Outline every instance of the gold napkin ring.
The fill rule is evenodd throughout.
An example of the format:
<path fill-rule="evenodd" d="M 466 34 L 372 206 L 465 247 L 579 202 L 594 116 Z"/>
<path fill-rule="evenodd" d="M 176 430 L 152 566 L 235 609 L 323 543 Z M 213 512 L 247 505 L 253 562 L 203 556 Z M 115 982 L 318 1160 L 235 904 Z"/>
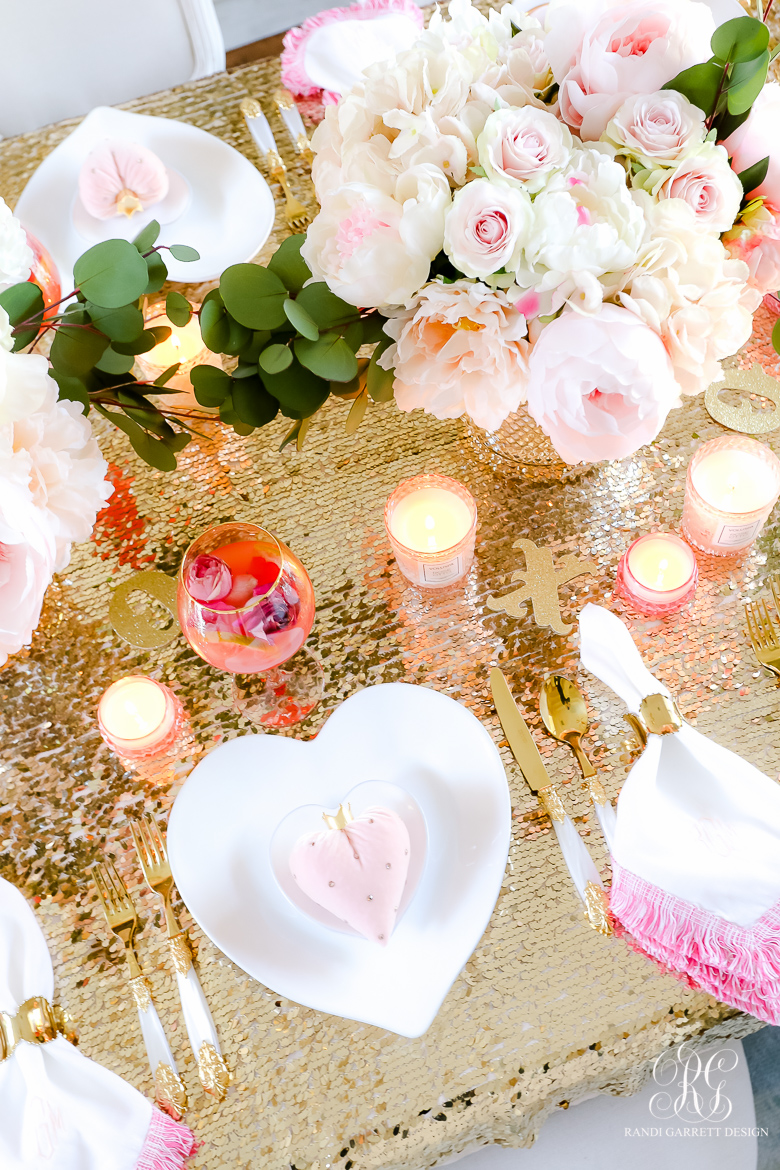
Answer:
<path fill-rule="evenodd" d="M 57 1006 L 53 1006 L 43 997 L 37 996 L 29 999 L 20 1006 L 14 1016 L 6 1012 L 0 1012 L 0 1062 L 10 1058 L 19 1042 L 24 1041 L 31 1043 L 47 1043 L 61 1034 L 72 1043 L 77 1043 L 77 1033 L 67 1013 Z"/>
<path fill-rule="evenodd" d="M 684 721 L 676 703 L 671 697 L 661 694 L 653 694 L 645 697 L 642 701 L 638 715 L 631 713 L 623 716 L 633 729 L 642 748 L 646 746 L 648 734 L 666 735 L 675 733 L 682 728 Z"/>

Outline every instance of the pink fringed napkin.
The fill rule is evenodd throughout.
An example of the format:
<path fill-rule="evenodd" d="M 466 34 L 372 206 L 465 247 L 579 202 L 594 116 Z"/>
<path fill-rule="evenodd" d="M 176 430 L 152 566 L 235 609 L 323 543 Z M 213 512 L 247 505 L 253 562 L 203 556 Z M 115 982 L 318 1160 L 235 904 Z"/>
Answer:
<path fill-rule="evenodd" d="M 646 749 L 631 771 L 620 794 L 612 850 L 613 880 L 609 909 L 644 952 L 720 1000 L 775 1025 L 780 1024 L 780 786 L 738 756 L 710 740 L 682 720 L 679 730 L 650 735 Z M 645 667 L 624 622 L 605 609 L 589 603 L 580 614 L 581 658 L 584 666 L 616 692 L 637 715 L 646 696 L 670 694 Z"/>
<path fill-rule="evenodd" d="M 4 1170 L 35 1170 L 44 1166 L 64 1170 L 180 1170 L 196 1146 L 191 1130 L 167 1117 L 121 1078 L 84 1056 L 61 1035 L 43 1044 L 19 1040 L 9 1057 L 0 1061 L 0 1167 Z M 53 973 L 46 942 L 24 897 L 11 885 L 0 878 L 0 1014 L 6 1014 L 5 1031 L 23 1003 L 37 996 L 51 1002 L 53 997 Z M 128 1005 L 127 1027 L 135 1027 L 134 1014 Z"/>

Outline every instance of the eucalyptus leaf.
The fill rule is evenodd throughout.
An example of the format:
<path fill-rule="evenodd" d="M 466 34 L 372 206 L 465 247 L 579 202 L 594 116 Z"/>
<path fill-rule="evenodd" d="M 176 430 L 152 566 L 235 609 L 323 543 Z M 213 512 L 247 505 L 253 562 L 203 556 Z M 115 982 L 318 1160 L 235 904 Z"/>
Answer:
<path fill-rule="evenodd" d="M 0 304 L 8 315 L 11 326 L 15 328 L 31 318 L 37 318 L 31 326 L 14 335 L 13 351 L 17 352 L 33 342 L 37 337 L 42 325 L 42 317 L 36 315 L 44 313 L 44 301 L 40 288 L 32 282 L 28 281 L 11 286 L 0 294 Z"/>
<path fill-rule="evenodd" d="M 269 374 L 275 374 L 280 373 L 292 364 L 293 354 L 288 346 L 277 344 L 272 344 L 262 351 L 258 360 L 260 369 Z"/>
<path fill-rule="evenodd" d="M 315 342 L 304 338 L 297 338 L 294 344 L 296 358 L 301 364 L 322 378 L 338 382 L 348 382 L 356 376 L 358 368 L 357 358 L 344 339 L 336 333 L 328 333 L 321 335 Z"/>
<path fill-rule="evenodd" d="M 103 353 L 99 361 L 95 363 L 95 368 L 104 372 L 114 374 L 128 373 L 132 369 L 134 362 L 134 357 L 131 355 L 126 355 L 118 353 L 109 345 Z"/>
<path fill-rule="evenodd" d="M 147 296 L 160 291 L 168 277 L 168 270 L 166 265 L 159 253 L 153 252 L 144 259 L 147 267 L 147 282 L 144 292 Z"/>
<path fill-rule="evenodd" d="M 58 372 L 77 376 L 88 373 L 97 363 L 108 346 L 108 337 L 91 328 L 78 328 L 64 325 L 57 328 L 50 352 L 51 363 Z"/>
<path fill-rule="evenodd" d="M 378 360 L 381 355 L 392 343 L 392 339 L 387 335 L 383 333 L 382 337 L 373 352 L 369 363 L 366 379 L 366 388 L 372 399 L 377 402 L 383 402 L 391 400 L 393 396 L 394 370 L 386 370 L 378 365 Z"/>
<path fill-rule="evenodd" d="M 129 342 L 113 342 L 112 347 L 118 354 L 133 355 L 143 354 L 152 350 L 156 345 L 170 337 L 171 331 L 169 327 L 159 326 L 143 330 L 135 339 Z"/>
<path fill-rule="evenodd" d="M 710 61 L 698 64 L 683 71 L 670 81 L 664 84 L 662 88 L 674 90 L 681 93 L 709 117 L 713 112 L 725 69 L 715 61 Z"/>
<path fill-rule="evenodd" d="M 177 464 L 174 452 L 160 440 L 150 435 L 132 419 L 116 410 L 109 410 L 97 404 L 99 412 L 127 435 L 134 450 L 147 464 L 161 471 L 170 471 L 175 470 Z"/>
<path fill-rule="evenodd" d="M 171 450 L 176 453 L 180 452 L 183 448 L 187 446 L 191 440 L 191 435 L 187 434 L 182 431 L 175 432 L 164 440 L 166 446 Z"/>
<path fill-rule="evenodd" d="M 316 324 L 304 307 L 291 298 L 287 298 L 284 302 L 283 308 L 289 322 L 304 338 L 314 341 L 319 337 L 319 330 Z"/>
<path fill-rule="evenodd" d="M 238 322 L 228 313 L 226 316 L 226 321 L 228 328 L 228 332 L 221 351 L 230 356 L 235 356 L 241 353 L 251 338 L 251 330 Z"/>
<path fill-rule="evenodd" d="M 221 406 L 231 391 L 233 383 L 229 375 L 219 368 L 209 365 L 194 366 L 190 374 L 196 400 L 201 406 L 212 407 Z"/>
<path fill-rule="evenodd" d="M 240 420 L 246 424 L 256 427 L 261 427 L 272 421 L 279 412 L 279 402 L 276 398 L 269 394 L 259 377 L 243 379 L 234 383 L 232 393 L 233 407 Z"/>
<path fill-rule="evenodd" d="M 761 185 L 765 180 L 768 170 L 771 157 L 767 156 L 765 158 L 755 163 L 745 170 L 739 173 L 738 177 L 743 187 L 744 192 L 747 195 Z"/>
<path fill-rule="evenodd" d="M 712 53 L 723 63 L 747 62 L 761 56 L 768 47 L 769 39 L 769 31 L 766 25 L 754 18 L 746 16 L 726 21 L 716 29 L 711 39 Z"/>
<path fill-rule="evenodd" d="M 376 310 L 370 314 L 361 318 L 361 323 L 363 330 L 363 344 L 375 343 L 387 336 L 384 332 L 383 328 L 386 318 Z"/>
<path fill-rule="evenodd" d="M 260 376 L 268 392 L 279 401 L 282 412 L 287 417 L 300 419 L 315 413 L 330 395 L 328 382 L 317 376 L 294 360 L 287 369 L 277 374 L 268 374 L 261 370 Z"/>
<path fill-rule="evenodd" d="M 172 437 L 175 433 L 158 408 L 147 400 L 142 394 L 128 390 L 118 390 L 117 398 L 125 413 L 142 427 L 164 439 Z"/>
<path fill-rule="evenodd" d="M 222 300 L 218 297 L 211 299 L 207 297 L 203 302 L 200 312 L 200 327 L 202 336 L 207 348 L 216 353 L 222 353 L 230 338 L 230 326 Z"/>
<path fill-rule="evenodd" d="M 303 448 L 306 437 L 312 421 L 311 417 L 308 417 L 301 420 L 296 437 L 296 449 L 300 452 Z"/>
<path fill-rule="evenodd" d="M 325 283 L 320 282 L 304 287 L 296 298 L 296 304 L 305 309 L 321 330 L 329 330 L 337 326 L 345 324 L 353 320 L 359 315 L 357 309 L 332 293 Z"/>
<path fill-rule="evenodd" d="M 166 313 L 171 322 L 178 327 L 185 327 L 189 322 L 192 315 L 192 306 L 188 300 L 179 292 L 173 290 L 168 293 L 166 300 Z"/>
<path fill-rule="evenodd" d="M 349 325 L 344 332 L 344 339 L 352 351 L 356 353 L 363 343 L 364 339 L 364 333 L 362 321 L 358 320 Z"/>
<path fill-rule="evenodd" d="M 231 373 L 231 376 L 234 380 L 257 376 L 258 370 L 257 363 L 251 365 L 239 360 L 239 363 Z"/>
<path fill-rule="evenodd" d="M 252 332 L 250 339 L 241 351 L 240 356 L 240 362 L 256 366 L 260 353 L 271 338 L 271 332 L 266 330 Z"/>
<path fill-rule="evenodd" d="M 233 406 L 232 395 L 230 395 L 220 407 L 220 420 L 224 423 L 231 426 L 238 435 L 247 436 L 253 432 L 254 428 L 251 424 L 244 423 L 239 417 Z"/>
<path fill-rule="evenodd" d="M 143 228 L 133 240 L 132 243 L 141 254 L 148 252 L 155 244 L 159 236 L 161 228 L 160 224 L 157 220 L 152 220 Z"/>
<path fill-rule="evenodd" d="M 772 336 L 772 343 L 776 352 L 780 354 L 780 318 L 778 318 L 773 327 Z"/>
<path fill-rule="evenodd" d="M 200 259 L 200 253 L 189 245 L 175 244 L 169 247 L 169 251 L 174 258 L 181 262 L 192 262 Z"/>
<path fill-rule="evenodd" d="M 716 140 L 724 141 L 740 126 L 746 121 L 750 114 L 749 110 L 737 115 L 732 115 L 726 110 L 721 114 L 719 114 L 716 122 L 717 130 L 717 136 Z"/>
<path fill-rule="evenodd" d="M 755 60 L 737 64 L 733 68 L 727 91 L 727 107 L 729 114 L 738 115 L 749 111 L 765 84 L 769 63 L 769 53 L 765 50 L 761 57 Z"/>
<path fill-rule="evenodd" d="M 354 400 L 347 419 L 345 430 L 347 435 L 351 435 L 355 433 L 363 420 L 365 415 L 368 402 L 368 396 L 364 391 Z"/>
<path fill-rule="evenodd" d="M 181 365 L 181 362 L 177 362 L 166 369 L 152 383 L 154 387 L 162 388 L 178 371 Z"/>
<path fill-rule="evenodd" d="M 279 447 L 279 452 L 283 451 L 289 444 L 297 439 L 303 420 L 297 420 L 284 437 Z"/>
<path fill-rule="evenodd" d="M 301 247 L 306 238 L 303 233 L 291 236 L 284 240 L 269 261 L 268 268 L 282 280 L 289 292 L 295 294 L 299 292 L 312 275 L 308 266 L 300 254 Z"/>
<path fill-rule="evenodd" d="M 108 308 L 116 308 L 136 301 L 145 291 L 148 281 L 147 262 L 130 241 L 118 239 L 111 239 L 95 245 L 80 256 L 74 264 L 74 282 L 87 299 L 97 305 Z"/>
<path fill-rule="evenodd" d="M 262 266 L 247 263 L 233 265 L 224 271 L 220 280 L 220 293 L 227 310 L 239 323 L 252 330 L 275 329 L 285 324 L 284 302 L 287 297 L 287 289 L 277 275 Z"/>
<path fill-rule="evenodd" d="M 90 406 L 89 393 L 85 384 L 82 380 L 74 376 L 64 374 L 50 368 L 49 375 L 58 386 L 58 399 L 79 402 L 84 408 L 84 414 L 88 413 Z"/>
<path fill-rule="evenodd" d="M 144 316 L 135 304 L 129 304 L 116 308 L 105 308 L 87 301 L 86 308 L 94 325 L 104 333 L 113 341 L 123 343 L 132 342 L 144 330 Z"/>

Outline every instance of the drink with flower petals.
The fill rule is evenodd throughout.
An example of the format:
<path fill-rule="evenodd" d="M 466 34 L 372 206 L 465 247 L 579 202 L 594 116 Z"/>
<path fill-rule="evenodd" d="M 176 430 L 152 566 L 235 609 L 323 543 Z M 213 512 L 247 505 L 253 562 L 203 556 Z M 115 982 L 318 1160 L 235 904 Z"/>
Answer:
<path fill-rule="evenodd" d="M 215 526 L 196 540 L 188 549 L 181 567 L 178 592 L 179 617 L 186 639 L 203 659 L 219 669 L 235 674 L 253 674 L 277 667 L 302 648 L 313 623 L 315 609 L 313 589 L 308 574 L 296 556 L 274 536 L 255 525 L 238 523 Z"/>

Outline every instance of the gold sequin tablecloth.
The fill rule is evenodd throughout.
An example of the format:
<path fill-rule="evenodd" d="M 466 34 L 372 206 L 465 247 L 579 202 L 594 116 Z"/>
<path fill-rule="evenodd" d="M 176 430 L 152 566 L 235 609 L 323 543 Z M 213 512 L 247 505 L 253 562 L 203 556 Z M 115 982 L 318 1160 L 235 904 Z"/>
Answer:
<path fill-rule="evenodd" d="M 548 1114 L 590 1092 L 635 1092 L 663 1048 L 687 1038 L 743 1036 L 760 1025 L 673 980 L 617 940 L 600 937 L 585 925 L 551 828 L 502 745 L 513 802 L 513 840 L 501 895 L 483 939 L 453 985 L 431 1029 L 416 1041 L 307 1009 L 260 985 L 231 963 L 190 922 L 203 983 L 234 1079 L 225 1103 L 215 1104 L 201 1094 L 167 962 L 157 903 L 142 888 L 128 844 L 127 817 L 149 807 L 164 817 L 199 754 L 251 728 L 229 705 L 229 680 L 200 661 L 181 638 L 157 654 L 138 653 L 117 639 L 106 619 L 111 587 L 151 564 L 173 574 L 188 541 L 207 526 L 234 518 L 260 522 L 276 530 L 304 560 L 314 581 L 318 609 L 310 646 L 321 656 L 326 672 L 326 701 L 295 734 L 313 735 L 337 704 L 366 684 L 402 680 L 431 686 L 466 704 L 501 741 L 487 683 L 489 666 L 500 661 L 538 728 L 536 693 L 545 671 L 579 672 L 576 640 L 485 609 L 487 596 L 508 591 L 512 571 L 523 563 L 512 542 L 522 536 L 597 561 L 600 572 L 561 588 L 569 620 L 589 598 L 625 612 L 610 596 L 618 557 L 634 534 L 680 521 L 686 463 L 698 442 L 722 432 L 697 399 L 674 414 L 656 444 L 621 463 L 598 466 L 570 483 L 535 486 L 504 480 L 474 456 L 459 425 L 401 413 L 392 405 L 372 406 L 356 438 L 345 436 L 346 405 L 334 401 L 314 422 L 303 450 L 278 453 L 284 419 L 245 440 L 223 430 L 186 448 L 173 475 L 152 471 L 135 457 L 121 434 L 97 427 L 116 490 L 89 543 L 76 548 L 69 569 L 52 584 L 33 647 L 0 672 L 0 872 L 32 899 L 52 953 L 59 999 L 80 1024 L 82 1050 L 151 1096 L 152 1083 L 118 945 L 111 940 L 84 870 L 105 851 L 115 856 L 142 909 L 141 954 L 192 1100 L 186 1117 L 202 1145 L 192 1165 L 233 1170 L 344 1167 L 423 1168 L 478 1141 L 528 1145 Z M 740 563 L 701 560 L 701 579 L 694 609 L 660 624 L 629 619 L 648 666 L 680 697 L 681 710 L 699 729 L 777 777 L 779 693 L 752 660 L 742 624 L 742 599 L 756 594 L 778 562 L 780 522 L 774 521 Z M 382 526 L 383 502 L 401 478 L 432 469 L 464 480 L 479 500 L 477 558 L 464 587 L 424 596 L 406 583 L 392 560 Z M 135 671 L 159 676 L 180 694 L 193 720 L 192 750 L 176 765 L 127 775 L 101 742 L 94 720 L 98 696 L 113 680 Z M 270 91 L 279 72 L 272 60 L 132 103 L 126 108 L 191 121 L 252 155 L 238 106 L 242 96 Z M 621 707 L 606 688 L 580 673 L 594 719 L 592 744 L 608 794 L 614 799 L 629 766 Z M 71 122 L 0 144 L 0 191 L 12 204 L 37 163 L 73 127 Z M 539 734 L 543 754 L 600 867 L 607 867 L 605 851 L 569 751 Z M 774 372 L 769 313 L 761 309 L 750 353 Z M 300 191 L 305 179 L 287 155 Z M 780 431 L 767 440 L 780 452 Z"/>

